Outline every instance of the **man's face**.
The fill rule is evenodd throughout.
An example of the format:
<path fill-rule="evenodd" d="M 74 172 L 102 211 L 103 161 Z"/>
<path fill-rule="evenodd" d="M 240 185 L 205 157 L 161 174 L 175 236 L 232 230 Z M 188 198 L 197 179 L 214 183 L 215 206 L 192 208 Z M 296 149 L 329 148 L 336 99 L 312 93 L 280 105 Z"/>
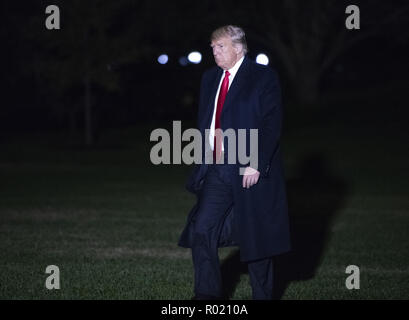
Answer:
<path fill-rule="evenodd" d="M 212 41 L 211 45 L 216 64 L 220 67 L 225 70 L 232 68 L 235 64 L 241 57 L 239 48 L 235 47 L 231 41 L 230 37 L 222 37 Z"/>

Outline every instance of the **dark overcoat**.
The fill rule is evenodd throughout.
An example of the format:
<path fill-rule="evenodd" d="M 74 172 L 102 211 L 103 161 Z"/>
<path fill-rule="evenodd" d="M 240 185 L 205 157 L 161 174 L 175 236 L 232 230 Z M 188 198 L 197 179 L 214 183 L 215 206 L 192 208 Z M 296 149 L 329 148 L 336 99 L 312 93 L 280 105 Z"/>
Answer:
<path fill-rule="evenodd" d="M 241 262 L 259 259 L 284 253 L 290 250 L 290 241 L 287 204 L 284 175 L 281 156 L 280 143 L 282 116 L 281 95 L 278 77 L 275 71 L 269 67 L 258 64 L 245 57 L 229 89 L 223 107 L 221 117 L 221 127 L 223 131 L 231 128 L 235 130 L 242 129 L 247 129 L 246 149 L 249 153 L 249 129 L 258 129 L 258 170 L 260 174 L 259 182 L 248 189 L 242 187 L 243 176 L 239 174 L 239 168 L 249 165 L 236 162 L 233 178 L 233 205 L 230 209 L 224 222 L 219 242 L 219 247 L 230 246 L 239 246 Z M 203 75 L 201 83 L 198 116 L 198 128 L 204 138 L 206 129 L 210 129 L 214 108 L 215 96 L 223 73 L 222 69 L 216 66 L 206 71 Z M 208 167 L 208 163 L 196 164 L 187 181 L 186 188 L 195 194 L 199 195 Z M 189 213 L 186 226 L 179 239 L 179 246 L 191 248 L 193 239 L 194 225 L 194 217 L 197 211 L 197 203 Z M 228 154 L 228 142 L 226 138 L 224 142 L 225 154 Z M 205 139 L 203 139 L 202 146 L 204 151 L 205 145 Z M 203 163 L 206 154 L 203 150 Z"/>

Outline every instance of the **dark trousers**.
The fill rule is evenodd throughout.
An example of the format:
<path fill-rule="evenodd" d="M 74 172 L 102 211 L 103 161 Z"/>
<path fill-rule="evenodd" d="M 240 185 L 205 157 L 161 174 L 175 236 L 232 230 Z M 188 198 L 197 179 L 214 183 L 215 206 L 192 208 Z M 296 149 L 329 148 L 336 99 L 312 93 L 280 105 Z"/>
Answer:
<path fill-rule="evenodd" d="M 194 268 L 194 289 L 196 297 L 222 297 L 222 285 L 221 272 L 218 251 L 218 241 L 226 214 L 228 210 L 233 204 L 233 199 L 231 174 L 227 165 L 209 165 L 199 199 L 199 205 L 194 222 L 194 239 L 192 249 L 192 256 Z M 273 261 L 271 257 L 269 258 L 247 262 L 253 296 L 253 299 L 259 300 L 272 299 L 273 275 Z"/>

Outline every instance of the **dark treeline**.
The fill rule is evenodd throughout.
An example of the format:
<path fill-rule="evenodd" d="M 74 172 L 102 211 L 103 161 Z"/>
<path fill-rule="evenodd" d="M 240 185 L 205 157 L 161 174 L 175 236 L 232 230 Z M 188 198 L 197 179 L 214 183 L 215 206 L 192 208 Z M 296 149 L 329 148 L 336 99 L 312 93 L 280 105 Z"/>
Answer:
<path fill-rule="evenodd" d="M 260 52 L 267 53 L 271 65 L 279 71 L 288 108 L 310 107 L 322 104 L 324 97 L 372 93 L 380 90 L 400 92 L 400 88 L 407 86 L 408 20 L 409 7 L 406 1 L 360 1 L 353 3 L 360 8 L 360 30 L 347 30 L 345 26 L 347 1 L 319 0 L 304 2 L 295 0 L 238 2 L 230 0 L 221 2 L 205 1 L 137 1 L 125 0 L 105 1 L 101 0 L 39 1 L 16 2 L 8 0 L 1 3 L 1 17 L 4 27 L 0 29 L 1 53 L 3 65 L 0 116 L 0 131 L 58 129 L 71 134 L 81 134 L 87 144 L 92 144 L 98 131 L 113 127 L 132 125 L 162 119 L 191 120 L 195 117 L 197 96 L 202 72 L 213 64 L 209 43 L 209 35 L 214 28 L 226 24 L 238 24 L 246 30 L 252 60 Z M 52 3 L 60 8 L 61 30 L 47 30 L 45 9 Z M 178 62 L 179 58 L 194 50 L 200 51 L 204 57 L 201 64 L 182 67 Z M 169 54 L 169 62 L 165 65 L 158 64 L 156 60 L 161 53 Z"/>

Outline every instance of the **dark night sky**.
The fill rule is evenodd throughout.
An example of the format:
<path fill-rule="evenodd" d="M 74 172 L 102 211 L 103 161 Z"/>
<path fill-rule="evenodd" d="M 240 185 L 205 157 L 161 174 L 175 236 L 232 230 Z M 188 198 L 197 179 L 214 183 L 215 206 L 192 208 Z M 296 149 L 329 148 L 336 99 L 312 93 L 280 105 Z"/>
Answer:
<path fill-rule="evenodd" d="M 102 127 L 117 127 L 138 123 L 142 118 L 154 121 L 177 118 L 184 119 L 193 119 L 195 115 L 195 104 L 202 72 L 213 64 L 208 38 L 213 28 L 230 22 L 239 24 L 250 31 L 247 35 L 250 51 L 249 55 L 253 60 L 258 52 L 264 52 L 269 56 L 271 65 L 279 71 L 282 81 L 284 98 L 290 108 L 295 108 L 293 85 L 287 75 L 285 67 L 274 51 L 274 47 L 269 48 L 255 36 L 267 36 L 262 31 L 265 26 L 256 19 L 268 5 L 268 1 L 256 1 L 252 11 L 245 2 L 228 2 L 223 6 L 207 0 L 199 5 L 186 1 L 173 2 L 123 1 L 123 6 L 115 9 L 119 13 L 108 19 L 103 15 L 104 9 L 100 1 L 90 1 L 82 4 L 83 12 L 70 6 L 73 2 L 56 1 L 61 11 L 61 30 L 50 31 L 45 29 L 45 7 L 51 3 L 44 1 L 17 3 L 5 0 L 2 4 L 3 27 L 0 36 L 2 44 L 1 59 L 3 63 L 0 123 L 2 131 L 39 130 L 54 128 L 64 130 L 69 127 L 69 119 L 75 118 L 80 127 L 82 119 L 83 84 L 80 76 L 69 82 L 65 72 L 55 73 L 55 69 L 70 70 L 81 70 L 85 56 L 89 56 L 102 66 L 109 66 L 117 81 L 117 90 L 112 91 L 97 82 L 91 84 L 94 107 L 98 106 L 94 115 Z M 381 21 L 383 7 L 373 2 L 361 1 L 361 30 L 349 32 L 363 33 L 373 29 L 371 36 L 363 39 L 338 56 L 322 78 L 319 97 L 335 94 L 345 97 L 358 93 L 362 95 L 376 91 L 393 92 L 394 101 L 406 102 L 407 75 L 409 71 L 408 55 L 407 14 L 401 14 L 387 22 L 384 27 L 376 27 L 377 21 Z M 100 49 L 94 51 L 81 47 L 81 36 L 90 23 L 102 28 L 105 38 Z M 324 8 L 318 13 L 317 18 L 333 15 L 329 20 L 334 24 L 343 23 L 345 18 L 344 5 L 338 1 L 331 12 Z M 178 64 L 178 58 L 192 50 L 199 50 L 203 55 L 202 64 L 183 67 Z M 408 9 L 404 1 L 393 1 L 394 5 L 386 5 L 388 12 L 400 12 Z M 156 60 L 159 54 L 164 52 L 168 53 L 170 60 L 166 66 L 159 65 Z M 125 62 L 115 61 L 121 53 L 136 49 L 136 55 L 127 57 Z M 310 17 L 307 12 L 299 14 L 297 21 L 305 21 Z M 91 37 L 99 34 L 91 28 Z M 72 62 L 68 57 L 76 57 L 77 62 Z M 81 50 L 90 52 L 81 57 Z M 111 43 L 117 50 L 107 48 Z M 284 10 L 279 17 L 286 16 Z M 284 38 L 287 30 L 283 28 Z"/>

